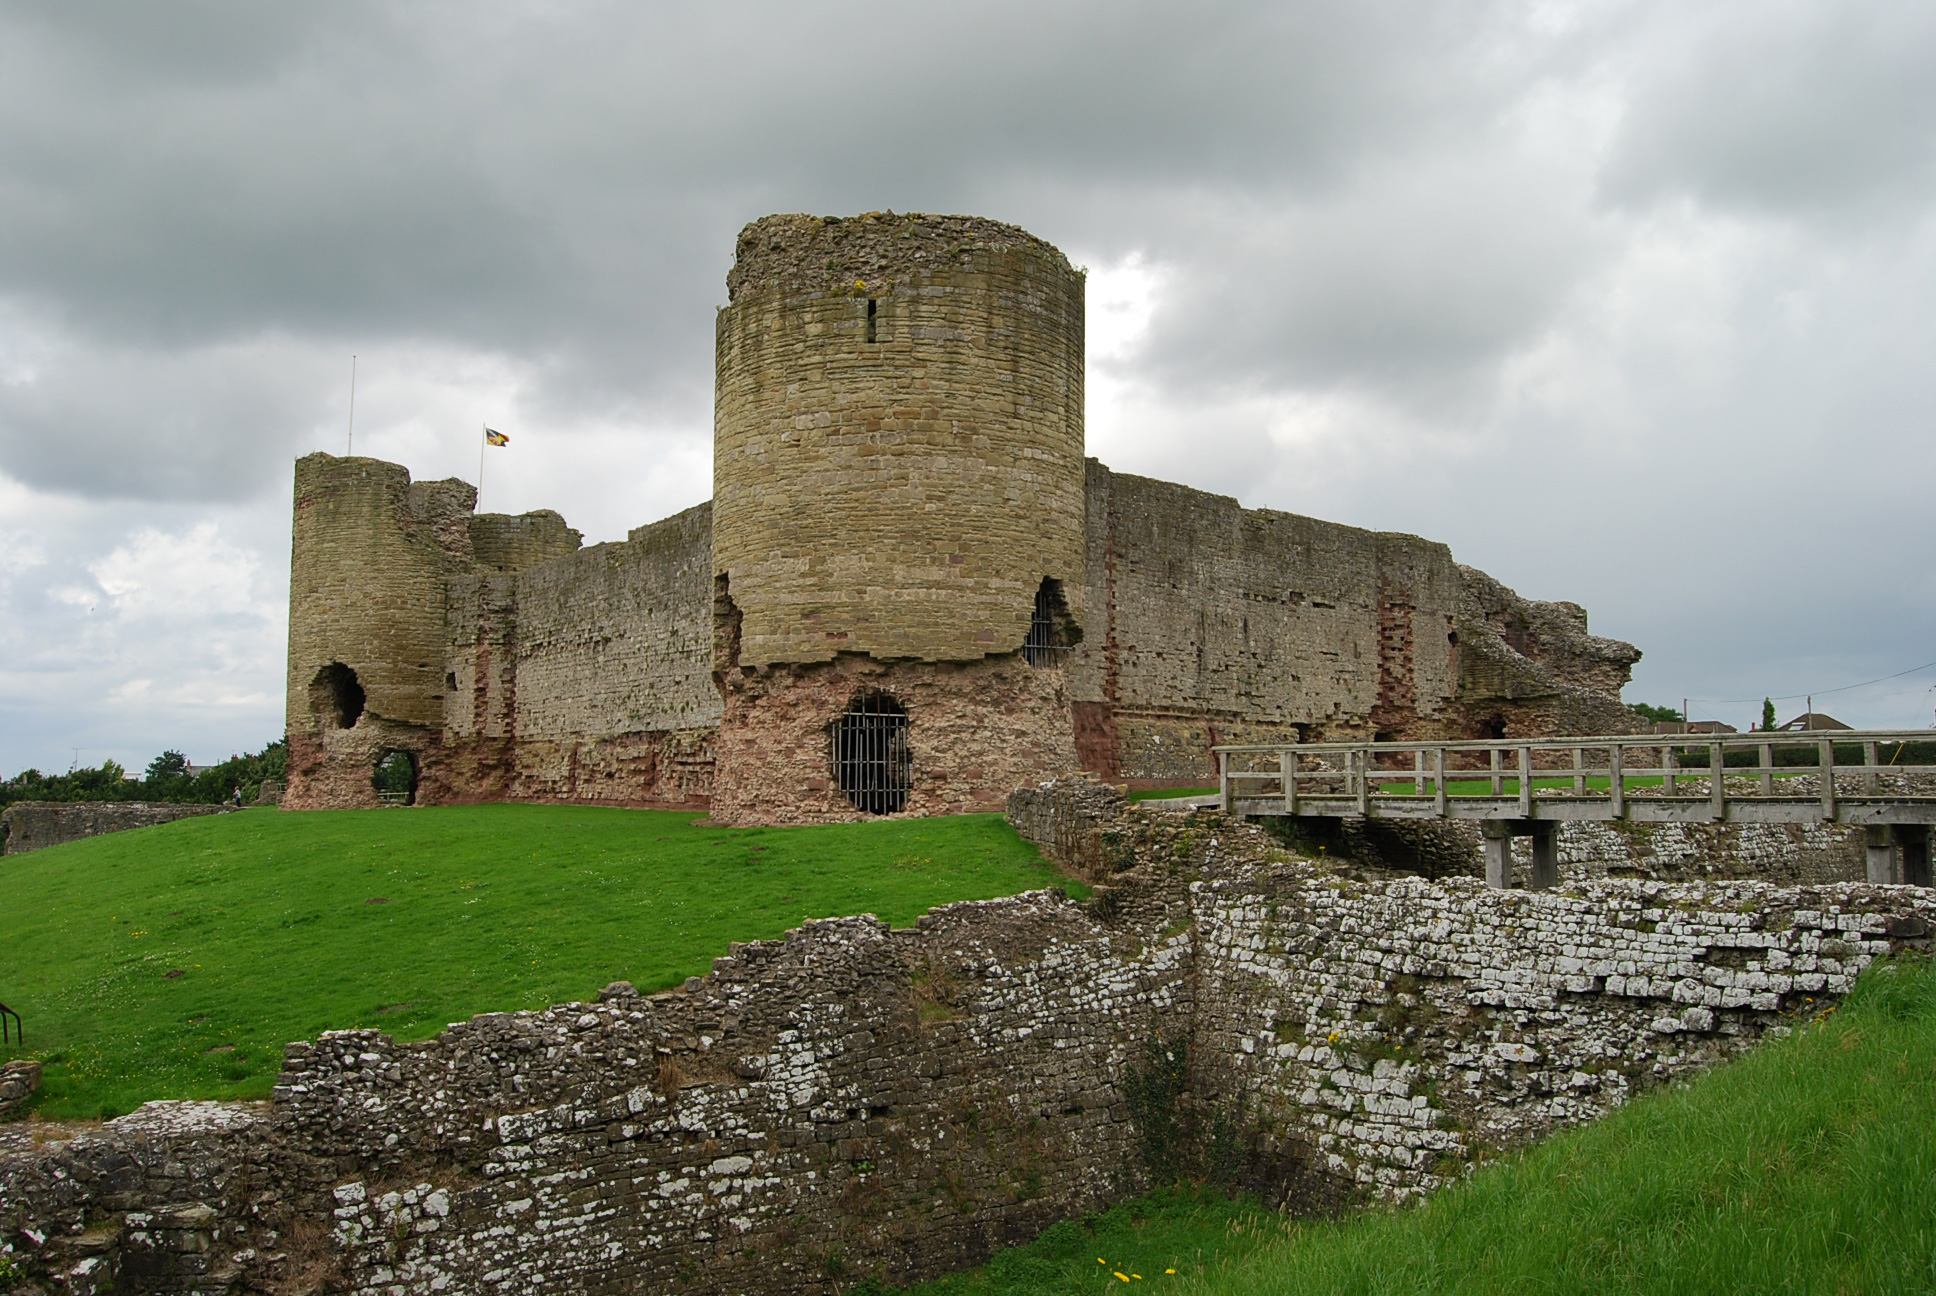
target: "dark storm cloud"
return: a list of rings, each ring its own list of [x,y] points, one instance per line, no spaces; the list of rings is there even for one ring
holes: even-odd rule
[[[200,6],[45,6],[15,11],[0,32],[8,129],[0,138],[0,293],[72,343],[31,396],[0,407],[0,467],[47,488],[168,494],[198,454],[256,466],[198,482],[248,488],[303,437],[328,388],[286,369],[148,386],[149,403],[200,447],[180,458],[176,437],[151,435],[132,371],[272,335],[305,339],[330,354],[409,339],[520,356],[547,368],[530,398],[544,409],[649,407],[696,424],[709,350],[706,325],[739,223],[773,209],[987,208],[1106,253],[1143,245],[1200,264],[1203,241],[1256,241],[1272,221],[1230,222],[1223,213],[1343,186],[1368,150],[1443,137],[1508,94],[1467,65],[1483,6],[990,5],[964,9],[729,4],[705,7],[386,5]],[[1316,277],[1313,308],[1351,300],[1355,323],[1314,331],[1309,310],[1242,321],[1256,344],[1236,368],[1322,333],[1330,349],[1472,349],[1463,334],[1502,326],[1475,318],[1424,326],[1412,306],[1379,315],[1378,295]],[[1244,273],[1296,284],[1299,257],[1263,249]],[[1214,218],[1177,210],[1177,196],[1221,189]],[[1363,248],[1326,254],[1329,278],[1349,280]],[[132,383],[125,396],[99,393],[102,379]]]
[[[1859,206],[1882,216],[1925,211],[1936,161],[1936,10],[1924,4],[1802,4],[1790,3],[1677,7],[1671,44],[1655,33],[1639,44],[1655,58],[1637,74],[1627,120],[1607,168],[1608,195],[1629,201],[1685,195],[1707,203],[1763,212],[1813,214]]]

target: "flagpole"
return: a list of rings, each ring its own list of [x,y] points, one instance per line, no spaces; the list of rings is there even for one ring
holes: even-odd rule
[[[484,471],[485,454],[488,447],[488,428],[486,424],[480,432],[480,456],[478,490],[478,503],[481,503],[482,484]],[[474,510],[478,505],[474,502]]]
[[[356,379],[356,357],[353,353],[349,400],[349,412],[346,447],[346,456],[353,456],[354,402]]]

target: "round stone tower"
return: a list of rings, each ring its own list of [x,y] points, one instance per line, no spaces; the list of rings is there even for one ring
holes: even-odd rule
[[[1057,249],[1014,227],[978,218],[880,215],[851,218],[772,216],[744,228],[717,326],[714,561],[741,615],[739,661],[751,665],[826,661],[845,651],[884,659],[969,660],[1022,648],[1043,579],[1057,581],[1070,618],[1080,620],[1084,547],[1083,280]]]
[[[773,817],[750,808],[780,795],[782,818],[844,817],[878,811],[879,799],[842,794],[840,734],[854,705],[904,714],[913,787],[889,809],[927,812],[987,805],[1025,778],[1074,766],[1058,651],[1080,640],[1084,581],[1084,280],[1057,249],[1015,227],[977,218],[879,213],[850,218],[772,215],[743,229],[717,325],[713,544],[719,626],[715,657],[727,703],[714,817]],[[987,734],[994,747],[951,776],[922,751],[945,728]],[[793,791],[744,786],[746,760],[773,764],[785,748]],[[994,711],[1047,706],[1026,735]]]

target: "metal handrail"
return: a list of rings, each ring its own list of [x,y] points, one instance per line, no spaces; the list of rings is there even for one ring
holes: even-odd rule
[[[18,1036],[18,1044],[24,1047],[24,1025],[18,1013],[4,1004],[0,1002],[0,1044],[6,1044],[12,1041],[8,1034],[6,1018],[11,1017],[14,1023],[13,1034]]]

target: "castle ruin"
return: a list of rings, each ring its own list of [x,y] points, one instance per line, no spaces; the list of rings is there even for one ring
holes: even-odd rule
[[[716,328],[715,499],[590,548],[556,513],[475,514],[475,489],[460,481],[414,482],[399,464],[316,453],[296,463],[288,685],[289,809],[378,805],[377,765],[409,761],[412,799],[429,805],[505,800],[706,808],[719,823],[811,822],[998,809],[1013,788],[1079,770],[1146,787],[1207,780],[1216,743],[1620,733],[1637,724],[1619,700],[1638,650],[1591,634],[1577,604],[1527,601],[1431,541],[1240,506],[1234,499],[1113,471],[1084,455],[1084,280],[1057,249],[1019,229],[984,219],[879,213],[853,218],[770,216],[743,229]]]

